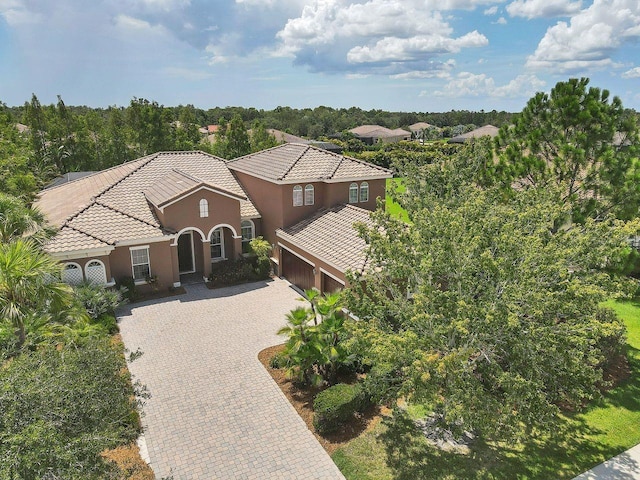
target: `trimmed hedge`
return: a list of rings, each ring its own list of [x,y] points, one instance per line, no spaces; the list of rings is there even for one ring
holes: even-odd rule
[[[351,385],[347,384],[336,384],[317,394],[314,400],[314,418],[313,422],[315,430],[321,434],[325,434],[334,432],[347,421],[364,406],[363,391],[360,384]]]

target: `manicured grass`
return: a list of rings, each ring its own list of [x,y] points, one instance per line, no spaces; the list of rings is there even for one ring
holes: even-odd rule
[[[407,213],[400,205],[391,199],[389,193],[387,193],[385,201],[386,211],[391,215],[399,218],[407,222],[409,221]],[[403,193],[405,190],[404,178],[393,178],[391,179],[387,179],[386,184],[386,188],[387,192],[396,191],[399,193]]]
[[[631,376],[585,412],[565,418],[554,435],[530,439],[522,444],[476,443],[469,455],[442,452],[430,446],[421,433],[417,432],[409,415],[401,413],[383,420],[375,429],[353,440],[333,454],[334,461],[348,480],[425,479],[526,479],[571,478],[640,442],[640,302],[624,302],[612,301],[607,303],[624,321],[628,330],[627,347]]]

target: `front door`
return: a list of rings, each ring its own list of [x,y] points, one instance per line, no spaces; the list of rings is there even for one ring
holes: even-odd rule
[[[193,239],[192,232],[187,232],[180,235],[178,239],[178,254],[179,272],[180,274],[187,273],[191,273],[195,271],[194,264]]]

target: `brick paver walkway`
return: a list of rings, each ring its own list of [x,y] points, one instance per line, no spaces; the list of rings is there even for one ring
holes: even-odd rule
[[[343,479],[342,475],[257,359],[257,352],[283,340],[274,333],[284,324],[284,313],[301,304],[294,299],[299,297],[284,280],[276,280],[266,283],[257,283],[210,291],[202,285],[188,286],[186,295],[130,306],[120,312],[120,328],[126,347],[133,352],[139,348],[145,353],[129,366],[133,376],[147,386],[152,396],[144,407],[143,425],[151,464],[158,479],[171,475],[177,480],[196,479]]]

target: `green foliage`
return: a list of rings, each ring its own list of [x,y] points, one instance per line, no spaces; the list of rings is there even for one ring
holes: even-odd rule
[[[288,324],[277,332],[288,337],[283,354],[286,359],[287,374],[304,385],[319,385],[323,383],[331,384],[335,382],[338,369],[343,365],[351,365],[355,358],[344,348],[343,343],[346,337],[345,318],[341,311],[341,301],[339,293],[321,295],[315,290],[306,290],[306,294],[311,304],[311,308],[299,307],[288,313],[286,317]]]
[[[363,405],[361,388],[359,384],[350,385],[341,383],[329,387],[315,396],[313,404],[314,415],[313,424],[316,431],[321,434],[328,434],[336,431],[356,413],[362,409]]]
[[[76,297],[82,304],[91,318],[96,320],[105,315],[109,315],[113,316],[117,307],[121,305],[123,300],[121,291],[102,287],[104,286],[88,283],[84,283],[74,287],[74,293]]]
[[[27,207],[21,199],[4,193],[0,193],[0,243],[7,243],[27,236],[37,241],[44,241],[48,236],[49,232],[44,226],[45,221],[43,215],[38,211],[32,208]]]
[[[611,312],[599,307],[601,301],[628,291],[628,283],[612,274],[620,260],[630,253],[626,239],[640,228],[638,221],[627,224],[609,218],[598,222],[588,220],[583,224],[559,224],[558,219],[565,219],[570,207],[562,201],[562,192],[550,187],[513,192],[507,203],[500,189],[481,189],[474,181],[485,157],[476,145],[464,148],[458,157],[432,165],[408,168],[404,173],[407,189],[397,197],[412,222],[408,224],[379,211],[374,214],[376,226],[360,231],[370,245],[369,256],[371,264],[364,286],[353,276],[346,306],[363,321],[348,324],[353,336],[349,347],[382,372],[393,371],[401,380],[400,386],[389,385],[391,392],[433,406],[449,426],[456,425],[490,436],[520,437],[533,429],[551,430],[560,412],[559,406],[578,408],[598,395],[605,363],[621,350],[624,328]]]
[[[268,278],[271,271],[271,261],[269,257],[271,250],[271,246],[268,241],[264,240],[261,236],[250,240],[249,245],[251,252],[255,254],[256,258],[253,260],[256,279],[264,279]]]
[[[214,287],[228,286],[251,281],[263,280],[268,277],[268,271],[266,276],[263,275],[263,270],[259,270],[258,257],[249,258],[241,257],[235,260],[226,260],[212,264],[212,271],[209,276],[209,280]]]
[[[274,136],[268,133],[264,123],[260,121],[256,120],[252,126],[251,134],[250,138],[251,152],[256,152],[277,146],[279,143]]]
[[[126,276],[116,280],[116,288],[120,291],[122,296],[130,302],[136,301],[137,295],[136,287],[134,278],[131,276]]]
[[[640,139],[635,116],[625,111],[618,96],[610,99],[609,91],[587,86],[590,80],[583,78],[558,83],[549,93],[538,93],[529,101],[512,126],[503,126],[496,143],[496,152],[500,160],[490,172],[510,190],[514,181],[525,187],[538,187],[555,186],[562,189],[563,200],[571,205],[571,214],[574,221],[583,221],[587,218],[604,218],[610,212],[618,218],[629,219],[637,216],[640,203]]]
[[[121,348],[113,345],[108,338],[91,340],[80,346],[57,348],[50,347],[23,353],[0,368],[0,477],[16,479],[53,478],[78,479],[97,479],[112,478],[114,471],[100,458],[100,452],[134,440],[139,432],[136,403]]]
[[[11,325],[15,330],[19,348],[27,341],[27,333],[49,325],[73,323],[84,318],[86,314],[75,302],[71,287],[54,280],[59,277],[61,267],[58,262],[40,250],[36,244],[29,240],[16,240],[7,244],[0,244],[0,321]]]

